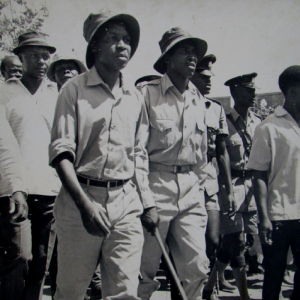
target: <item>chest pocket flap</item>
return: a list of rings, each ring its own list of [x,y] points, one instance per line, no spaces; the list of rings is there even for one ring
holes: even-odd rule
[[[169,129],[172,129],[173,125],[173,120],[165,119],[154,119],[150,120],[150,125],[154,128],[161,132],[163,132]]]

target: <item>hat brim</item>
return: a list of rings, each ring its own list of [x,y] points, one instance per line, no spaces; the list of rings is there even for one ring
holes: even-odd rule
[[[28,42],[30,43],[25,43],[18,46],[12,50],[13,53],[17,55],[20,53],[23,48],[30,47],[40,47],[47,48],[49,50],[50,54],[52,54],[56,52],[56,48],[45,43],[41,42]]]
[[[67,58],[63,59],[59,59],[55,61],[53,61],[50,65],[48,69],[47,74],[48,79],[52,81],[52,82],[56,82],[54,74],[54,68],[56,63],[62,61],[73,61],[77,64],[79,68],[80,74],[86,72],[87,70],[83,63],[80,60],[71,58]]]
[[[205,69],[201,71],[200,74],[207,76],[215,76],[215,74],[210,70]]]
[[[131,59],[136,51],[137,48],[139,43],[140,33],[140,29],[138,21],[132,16],[127,14],[119,14],[109,18],[102,23],[98,25],[91,36],[90,40],[88,43],[86,53],[86,64],[89,69],[94,65],[94,55],[91,51],[90,48],[90,44],[97,31],[104,25],[108,22],[114,20],[119,20],[124,22],[125,24],[131,39],[131,52],[130,59]]]
[[[166,53],[177,44],[182,41],[187,40],[191,40],[194,44],[195,45],[197,54],[198,60],[201,60],[204,56],[207,50],[207,42],[199,38],[193,37],[180,37],[182,38],[175,39],[166,49],[161,55],[153,66],[156,71],[162,74],[166,73],[166,64],[164,60],[165,58]]]

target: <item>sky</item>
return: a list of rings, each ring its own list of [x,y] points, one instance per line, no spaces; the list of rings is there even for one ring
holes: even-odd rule
[[[256,85],[260,88],[259,93],[279,91],[278,84],[278,77],[283,70],[291,65],[300,64],[300,20],[300,1],[280,0],[282,1],[252,0],[184,0],[65,0],[40,0],[47,3],[49,14],[45,21],[43,29],[50,37],[49,41],[56,47],[58,52],[65,55],[75,53],[83,62],[87,44],[83,37],[83,22],[91,12],[96,13],[103,9],[111,10],[116,13],[127,13],[133,15],[139,22],[141,31],[140,42],[136,53],[123,71],[126,78],[133,83],[139,77],[150,74],[156,74],[153,65],[161,54],[158,43],[165,31],[173,27],[181,27],[195,36],[205,40],[208,44],[207,54],[213,53],[218,58],[212,69],[215,75],[212,79],[212,87],[211,96],[229,96],[229,89],[223,85],[226,80],[239,75],[253,72],[257,72]],[[27,0],[27,1],[36,5],[40,4],[39,0]]]

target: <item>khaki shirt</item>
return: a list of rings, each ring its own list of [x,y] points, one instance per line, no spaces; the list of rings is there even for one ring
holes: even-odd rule
[[[291,115],[281,106],[278,106],[273,114],[267,117],[256,129],[253,141],[253,145],[247,168],[262,171],[268,171],[268,188],[267,203],[268,215],[271,221],[289,220],[300,219],[300,129],[298,125]]]
[[[245,121],[234,108],[230,114],[235,122],[238,123],[241,130],[240,134],[238,133],[236,129],[229,119],[227,117],[227,122],[229,131],[229,135],[225,139],[227,149],[230,159],[230,163],[231,169],[241,170],[245,169],[249,159],[249,155],[247,151],[245,151],[243,141],[240,135],[241,133],[251,144],[255,129],[260,123],[262,120],[249,110]],[[252,183],[251,179],[244,179],[232,177],[232,181],[235,200],[237,200],[238,210],[242,212],[256,210],[256,206],[253,191]]]
[[[170,166],[194,165],[193,170],[198,176],[202,184],[206,176],[204,169],[207,163],[207,141],[206,139],[207,133],[205,121],[205,102],[203,97],[192,83],[189,82],[187,90],[182,94],[178,91],[166,74],[161,79],[155,80],[145,84],[141,89],[144,96],[148,111],[150,123],[150,133],[148,147],[149,161]]]
[[[130,179],[136,174],[137,187],[145,208],[155,206],[148,184],[148,157],[146,149],[149,132],[149,125],[146,108],[141,96],[137,91],[129,89],[120,78],[112,92],[98,74],[94,66],[88,71],[70,80],[61,88],[57,104],[52,132],[52,141],[49,149],[50,165],[58,155],[64,152],[68,152],[73,156],[75,170],[77,174],[88,178],[105,181]]]
[[[221,104],[217,101],[206,98],[206,116],[207,132],[207,136],[208,152],[207,150],[208,163],[205,169],[207,175],[204,186],[206,191],[209,196],[216,194],[219,190],[217,171],[212,159],[216,157],[216,138],[219,134],[225,137],[228,136],[228,129],[225,112]]]
[[[6,112],[6,117],[14,135],[18,143],[26,179],[26,185],[30,194],[49,196],[56,196],[60,189],[61,183],[55,170],[49,166],[48,161],[49,160],[48,151],[55,107],[58,95],[56,85],[45,79],[41,84],[39,88],[33,96],[21,81],[15,78],[11,78],[1,86],[0,99],[0,104],[4,105]]]

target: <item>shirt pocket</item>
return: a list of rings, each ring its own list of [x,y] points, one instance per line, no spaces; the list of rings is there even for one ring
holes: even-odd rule
[[[197,121],[196,124],[196,144],[201,145],[202,143],[204,133],[206,129],[206,125],[201,121]]]
[[[175,125],[173,120],[167,119],[150,119],[150,128],[151,126],[150,134],[150,138],[151,140],[155,140],[158,144],[164,148],[167,148],[171,146],[175,143]]]
[[[244,151],[243,144],[242,140],[238,139],[230,139],[230,140],[226,142],[226,145],[229,156],[232,163],[240,163],[244,160],[243,155]]]

